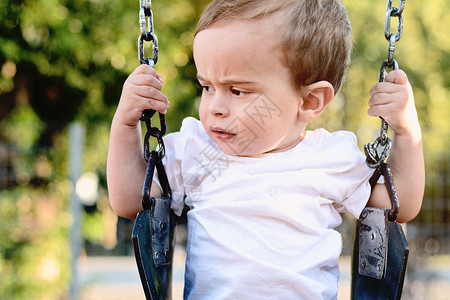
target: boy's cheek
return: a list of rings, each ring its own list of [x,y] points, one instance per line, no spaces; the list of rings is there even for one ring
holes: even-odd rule
[[[276,104],[274,100],[270,99],[269,97],[262,93],[263,94],[256,94],[252,101],[247,104],[242,110],[243,114],[243,118],[248,119],[249,126],[255,127],[264,130],[266,126],[275,123],[279,121],[283,118],[283,112],[280,107]]]

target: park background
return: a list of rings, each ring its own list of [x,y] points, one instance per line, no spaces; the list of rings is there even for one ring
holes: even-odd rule
[[[117,218],[109,205],[105,173],[110,124],[119,99],[123,83],[127,76],[139,63],[137,57],[137,38],[139,34],[139,0],[5,0],[0,2],[0,299],[69,299],[73,264],[72,260],[74,227],[80,226],[80,258],[132,256],[129,232],[133,222]],[[414,90],[416,104],[423,132],[426,166],[426,188],[422,210],[417,218],[406,227],[411,250],[404,299],[445,299],[446,291],[436,287],[449,287],[450,241],[449,165],[450,49],[450,2],[446,0],[421,1],[406,1],[403,36],[396,46],[395,58],[408,75]],[[387,57],[388,44],[384,36],[386,5],[384,0],[343,0],[349,11],[354,33],[354,49],[351,66],[344,86],[321,120],[311,124],[310,128],[325,127],[330,131],[344,129],[356,132],[361,147],[379,135],[379,119],[366,116],[369,89],[377,82],[377,74],[382,61]],[[159,39],[160,55],[156,68],[164,78],[163,91],[172,102],[167,118],[169,132],[177,130],[183,118],[189,115],[197,116],[197,108],[200,92],[196,85],[196,72],[192,58],[192,42],[198,17],[208,1],[180,0],[153,0],[155,32]],[[354,221],[344,216],[345,223],[340,228],[344,238],[344,255],[349,255]],[[79,221],[74,216],[73,199],[84,200]]]

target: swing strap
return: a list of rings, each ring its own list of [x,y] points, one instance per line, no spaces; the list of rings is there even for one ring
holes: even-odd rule
[[[146,299],[170,299],[171,289],[172,262],[174,243],[174,234],[175,222],[174,215],[170,208],[171,202],[171,192],[168,179],[162,161],[165,152],[161,129],[151,126],[151,116],[147,115],[148,119],[145,120],[147,127],[147,131],[144,144],[144,156],[148,162],[142,192],[142,202],[143,210],[139,212],[136,218],[132,234],[132,239],[137,265]],[[158,177],[163,193],[162,197],[151,197],[151,188],[155,170],[156,168]],[[150,135],[156,137],[158,141],[158,149],[149,152],[149,139]]]
[[[388,221],[387,210],[383,209],[366,207],[363,211],[360,218],[356,223],[352,261],[351,299],[359,300],[390,299],[400,299],[401,297],[406,270],[407,261],[409,253],[409,248],[403,231],[401,225],[396,222]]]
[[[352,256],[352,280],[351,299],[363,300],[384,299],[400,299],[401,297],[406,270],[407,261],[409,254],[409,247],[401,225],[395,222],[399,209],[399,204],[389,165],[383,162],[376,170],[370,181],[373,188],[381,174],[385,179],[385,184],[389,194],[392,206],[391,209],[385,209],[369,207],[364,208],[356,225],[354,237],[354,244]]]
[[[359,274],[379,279],[383,278],[387,260],[388,222],[395,222],[399,211],[399,203],[392,176],[392,173],[388,164],[382,163],[375,171],[370,180],[372,190],[380,176],[383,175],[385,180],[385,185],[388,191],[391,203],[391,209],[383,209],[371,207],[366,207],[362,212],[359,219],[359,263],[358,268]]]
[[[132,238],[135,255],[139,273],[144,292],[147,299],[157,300],[170,299],[171,291],[172,263],[174,244],[174,237],[175,219],[170,207],[171,203],[171,192],[166,173],[162,164],[162,159],[164,146],[161,137],[159,150],[154,150],[149,153],[149,156],[142,194],[142,202],[143,210],[139,212],[136,218],[132,234]],[[156,167],[158,176],[163,192],[162,197],[151,197],[151,185],[153,181],[154,171]]]

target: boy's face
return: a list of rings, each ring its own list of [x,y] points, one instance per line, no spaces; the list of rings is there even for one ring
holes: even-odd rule
[[[198,73],[198,78],[203,90],[199,112],[201,122],[210,138],[215,141],[224,152],[231,155],[252,156],[264,153],[283,151],[291,148],[301,141],[306,123],[300,122],[299,113],[299,107],[302,101],[300,94],[293,86],[289,69],[282,62],[281,50],[277,48],[280,39],[276,34],[273,24],[270,19],[250,22],[239,20],[226,20],[198,33],[194,41],[194,57]]]

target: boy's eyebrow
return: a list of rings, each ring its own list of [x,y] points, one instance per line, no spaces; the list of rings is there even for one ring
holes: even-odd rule
[[[199,74],[198,75],[198,72],[196,76],[199,81],[208,81],[206,79]]]
[[[253,84],[256,82],[244,80],[239,79],[227,78],[223,79],[225,80],[220,80],[220,83],[223,84]],[[196,75],[196,76],[199,81],[207,82],[210,80],[208,80],[201,75],[199,74]]]

